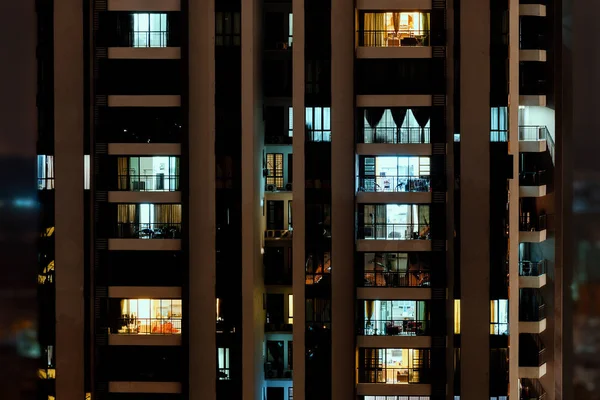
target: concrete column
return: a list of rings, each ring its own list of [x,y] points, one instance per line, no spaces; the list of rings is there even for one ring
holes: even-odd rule
[[[83,17],[82,1],[77,0],[54,1],[54,64],[55,170],[55,217],[56,237],[55,242],[56,284],[56,397],[60,399],[81,399],[85,397],[84,384],[84,302],[83,296],[84,282],[84,229],[83,225],[84,209],[83,199],[84,193],[83,137],[84,133]]]
[[[188,7],[189,46],[187,50],[189,74],[188,111],[189,133],[188,145],[189,185],[188,209],[189,239],[189,284],[188,289],[189,313],[186,317],[189,327],[189,400],[216,400],[216,273],[215,164],[215,51],[214,0],[195,1],[189,0]]]
[[[461,72],[460,125],[461,141],[461,174],[460,179],[461,201],[460,215],[461,221],[461,359],[461,400],[479,400],[489,398],[489,350],[490,298],[489,222],[490,158],[489,154],[490,108],[489,98],[490,86],[490,7],[489,0],[462,0],[460,11],[461,58],[460,62]]]
[[[242,333],[242,364],[243,400],[263,399],[264,374],[263,361],[265,311],[263,307],[264,284],[261,248],[263,247],[264,227],[261,202],[264,198],[264,179],[262,175],[264,139],[261,71],[262,45],[262,2],[258,0],[242,0],[241,32],[243,37],[241,52],[242,74],[242,264]]]
[[[293,353],[293,382],[294,400],[305,400],[305,268],[305,158],[305,65],[304,53],[305,37],[305,23],[304,0],[293,0],[293,45],[292,49],[293,77],[293,97],[292,102],[294,118],[293,123],[293,201],[292,205],[293,221],[293,277],[294,315],[293,338],[294,342]]]
[[[332,268],[332,400],[346,400],[354,397],[355,367],[355,352],[354,335],[348,334],[354,331],[354,303],[355,297],[354,274],[354,189],[355,185],[354,118],[354,43],[353,38],[355,19],[353,2],[345,0],[332,0],[331,21],[331,41],[337,45],[332,46],[332,101],[331,112],[332,146],[331,154],[332,168],[332,265],[337,266]]]
[[[513,177],[509,181],[509,242],[508,246],[509,256],[509,382],[509,398],[519,398],[518,372],[519,364],[519,274],[518,266],[519,254],[519,152],[518,131],[519,81],[519,0],[509,0],[509,94],[508,105],[509,141],[508,148],[509,154],[513,156]]]

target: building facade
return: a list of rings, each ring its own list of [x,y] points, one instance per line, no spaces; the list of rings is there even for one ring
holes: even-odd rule
[[[560,46],[561,1],[511,0],[322,0],[94,0],[39,1],[40,49],[38,181],[44,209],[39,282],[44,301],[40,338],[45,349],[43,399],[133,399],[400,400],[562,399],[562,183],[561,122]]]

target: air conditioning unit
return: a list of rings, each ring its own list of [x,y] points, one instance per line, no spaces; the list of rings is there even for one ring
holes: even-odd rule
[[[286,187],[286,191],[292,191],[292,185],[293,184],[290,183],[286,184],[285,189]]]
[[[275,185],[271,184],[267,185],[267,191],[269,191],[274,192],[275,190]]]

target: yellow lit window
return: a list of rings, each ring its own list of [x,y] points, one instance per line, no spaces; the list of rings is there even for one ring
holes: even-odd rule
[[[293,295],[291,294],[289,295],[288,296],[288,324],[293,324]]]
[[[54,379],[56,378],[56,374],[55,369],[39,369],[38,372],[38,378],[41,379]]]
[[[461,315],[460,304],[460,299],[456,299],[455,301],[454,299],[454,333],[456,334],[460,334],[460,319]]]

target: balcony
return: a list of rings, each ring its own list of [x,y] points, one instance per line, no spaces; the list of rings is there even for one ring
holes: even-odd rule
[[[519,288],[531,288],[538,289],[546,285],[546,279],[547,261],[545,260],[535,262],[529,261],[519,261]]]
[[[523,304],[523,299],[521,299],[521,303],[519,309],[519,333],[541,334],[546,328],[546,305],[542,304],[538,306],[534,304]]]
[[[357,33],[358,41],[357,58],[432,58],[432,53],[430,43],[430,34],[429,30],[415,30],[408,32],[402,32],[391,30],[359,30]]]
[[[362,143],[369,144],[430,144],[430,127],[406,127],[402,128],[392,127],[381,127],[373,128],[364,126],[363,133]]]
[[[519,242],[524,243],[540,243],[546,240],[547,230],[547,215],[541,215],[537,218],[529,215],[521,215],[519,219]]]
[[[108,0],[108,11],[131,11],[154,12],[158,12],[181,11],[181,0]]]
[[[293,379],[293,370],[289,369],[273,368],[272,363],[268,362],[264,364],[265,370],[265,379],[270,380],[272,379],[291,380]]]
[[[293,236],[293,231],[291,230],[279,229],[272,229],[264,231],[264,236],[266,240],[292,240]]]
[[[358,234],[357,250],[361,252],[376,251],[431,251],[431,241],[430,228],[429,224],[421,223],[405,224],[370,223],[366,223],[362,226],[359,226],[357,234]]]
[[[54,190],[54,177],[47,177],[45,178],[38,178],[38,190]]]
[[[547,394],[541,384],[539,380],[535,379],[522,378],[520,381],[520,400],[544,400],[547,398]]]
[[[114,234],[108,241],[108,249],[113,251],[120,250],[181,250],[181,230],[182,224],[178,222],[176,223],[118,223],[115,228]]]
[[[519,173],[519,182],[520,186],[519,191],[519,195],[521,198],[526,197],[542,197],[546,195],[546,191],[547,171],[543,170],[538,171],[523,171]]]
[[[546,126],[519,126],[519,152],[535,152],[537,153],[546,151],[547,146],[546,142],[549,135],[548,130]]]
[[[117,190],[122,191],[149,192],[147,191],[158,192],[162,192],[179,191],[180,179],[180,175],[151,174],[153,175],[119,175],[118,178]]]
[[[265,323],[265,333],[292,333],[293,329],[293,324],[277,323]]]
[[[135,32],[131,32],[114,37],[108,50],[108,59],[181,59],[180,48],[180,36],[171,32],[165,31],[147,32],[149,31],[139,31]]]
[[[181,330],[182,332],[181,318],[140,318],[123,316],[116,321],[113,329],[109,329],[109,345],[120,345],[159,346],[174,346],[181,345]]]
[[[364,271],[362,286],[359,282],[359,286],[366,287],[398,288],[413,287],[430,287],[430,273],[429,269],[425,270],[414,270],[398,272],[387,271],[381,270]]]
[[[357,202],[361,203],[375,203],[379,202],[400,203],[409,203],[413,204],[424,203],[431,203],[431,177],[426,175],[416,176],[386,176],[357,176],[358,184]]]
[[[540,335],[533,335],[519,334],[519,378],[540,379],[546,374],[546,349],[539,336]]]

